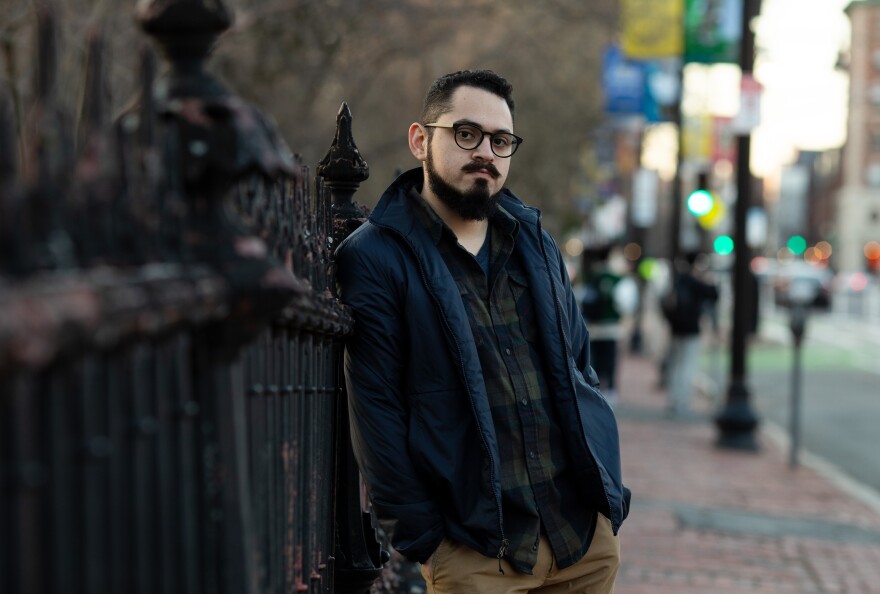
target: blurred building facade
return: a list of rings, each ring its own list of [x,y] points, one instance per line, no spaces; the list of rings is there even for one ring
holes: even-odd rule
[[[796,162],[782,170],[780,197],[777,212],[778,245],[785,245],[788,238],[794,235],[802,235],[810,246],[822,240],[828,240],[837,245],[840,240],[836,223],[838,219],[837,199],[841,189],[842,177],[842,148],[820,151],[800,150]]]
[[[838,268],[845,271],[864,270],[868,264],[865,252],[865,245],[880,240],[880,0],[855,0],[847,6],[846,11],[851,21],[850,90],[847,139],[842,166],[842,187],[838,195],[837,242],[835,249],[835,261]]]

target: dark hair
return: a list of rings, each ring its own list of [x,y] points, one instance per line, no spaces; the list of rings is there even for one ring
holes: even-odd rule
[[[512,117],[514,113],[514,101],[512,97],[512,85],[505,79],[491,70],[464,70],[445,75],[435,80],[428,90],[424,102],[421,117],[422,124],[436,122],[441,115],[452,110],[452,96],[457,87],[468,86],[478,88],[497,95],[506,101]]]

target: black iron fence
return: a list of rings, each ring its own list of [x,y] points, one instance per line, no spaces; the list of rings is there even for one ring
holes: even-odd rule
[[[142,89],[136,107],[110,123],[103,100],[103,54],[100,36],[92,37],[79,125],[53,94],[56,57],[54,23],[48,11],[40,15],[38,89],[23,142],[17,142],[9,100],[0,100],[0,589],[5,594],[67,593],[365,592],[382,560],[367,515],[361,510],[359,481],[349,448],[347,412],[339,378],[340,343],[353,324],[333,295],[331,249],[362,217],[351,197],[368,172],[351,139],[351,115],[345,105],[340,111],[336,137],[311,192],[309,171],[286,147],[267,119],[203,69],[212,42],[231,22],[220,0],[157,0],[139,2],[137,17],[167,61],[168,73],[158,80],[152,52],[141,55]]]

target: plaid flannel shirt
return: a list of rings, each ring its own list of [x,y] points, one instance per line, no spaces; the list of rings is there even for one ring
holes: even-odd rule
[[[581,502],[573,479],[568,472],[568,456],[556,417],[556,412],[545,381],[532,300],[523,264],[514,248],[519,222],[499,207],[490,219],[490,242],[489,273],[488,277],[475,257],[460,246],[454,234],[416,191],[409,194],[421,207],[416,210],[421,222],[428,230],[457,284],[467,312],[479,355],[499,448],[504,532],[510,544],[507,557],[516,571],[530,574],[537,558],[537,547],[542,530],[549,539],[558,565],[562,568],[577,562],[586,552],[595,527],[596,510],[587,508]]]

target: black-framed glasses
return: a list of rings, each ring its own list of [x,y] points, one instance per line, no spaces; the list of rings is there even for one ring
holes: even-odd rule
[[[523,142],[523,138],[508,132],[497,132],[493,133],[487,132],[475,125],[467,123],[444,124],[434,123],[427,123],[425,127],[445,128],[452,129],[456,144],[463,150],[472,150],[477,148],[487,135],[490,139],[490,146],[493,154],[501,158],[509,158],[515,153],[519,145]]]

